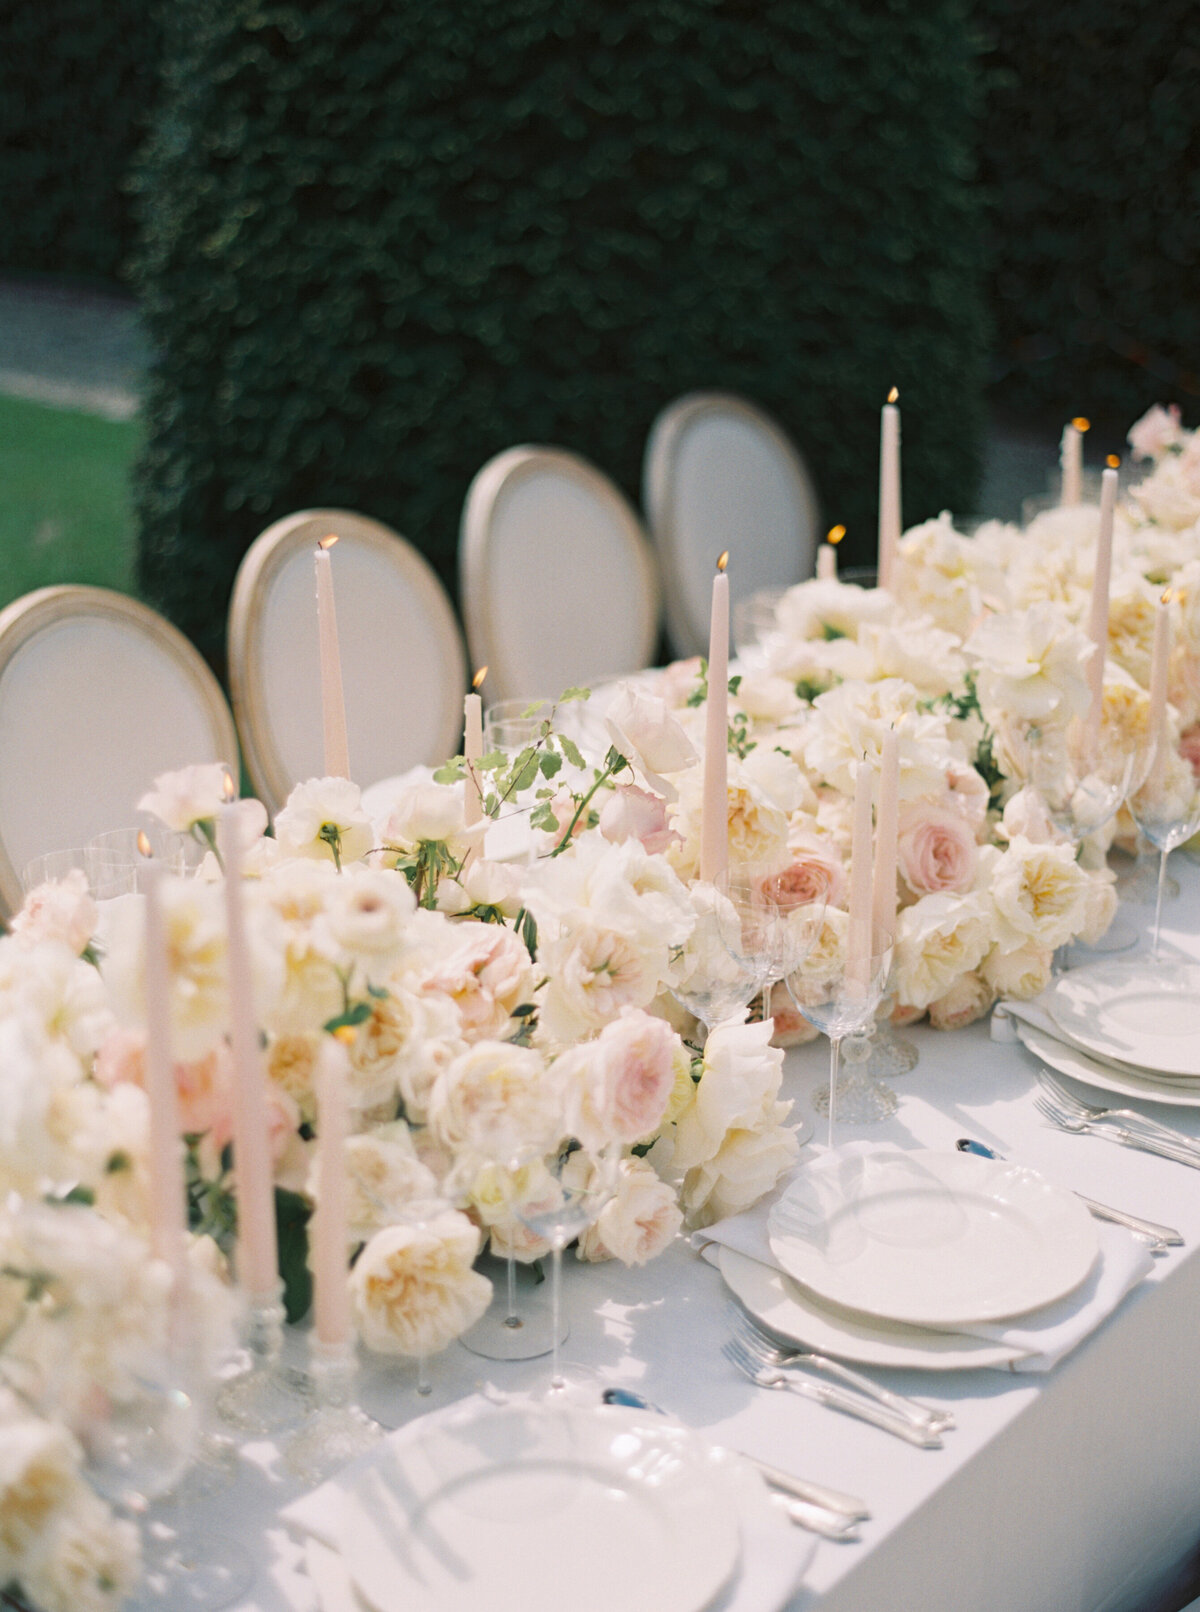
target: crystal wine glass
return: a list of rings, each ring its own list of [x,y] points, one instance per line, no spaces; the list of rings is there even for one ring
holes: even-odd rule
[[[1162,907],[1170,852],[1192,837],[1200,827],[1200,788],[1187,760],[1179,754],[1165,725],[1148,734],[1139,749],[1136,774],[1139,785],[1129,799],[1130,811],[1139,830],[1158,849],[1160,858],[1152,949],[1152,956],[1156,961],[1159,955]]]
[[[562,1316],[562,1257],[564,1249],[590,1226],[616,1192],[621,1162],[616,1149],[607,1149],[596,1155],[586,1153],[575,1141],[567,1139],[541,1163],[544,1176],[540,1189],[523,1199],[519,1212],[522,1222],[551,1245],[551,1282],[552,1342],[549,1396],[556,1401],[564,1402],[574,1388],[592,1387],[582,1368],[572,1368],[569,1377],[560,1361],[560,1345],[570,1331]]]
[[[839,1075],[840,1047],[845,1036],[861,1034],[870,1027],[884,992],[892,963],[893,935],[868,923],[847,927],[843,945],[822,945],[801,971],[786,978],[797,1009],[831,1041],[829,1089],[816,1092],[813,1107],[829,1119],[829,1142],[832,1147],[836,1116],[852,1124],[872,1123],[890,1117],[898,1101],[890,1089],[873,1079],[861,1065]]]
[[[689,892],[698,917],[677,964],[677,979],[670,992],[681,1005],[703,1024],[707,1033],[724,1021],[744,1018],[746,1008],[763,984],[762,962],[741,944],[741,920],[728,895],[715,885],[698,883]],[[736,949],[726,943],[734,934],[738,937]]]

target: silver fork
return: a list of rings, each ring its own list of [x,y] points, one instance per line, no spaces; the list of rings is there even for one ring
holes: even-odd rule
[[[1035,1100],[1035,1108],[1057,1128],[1070,1132],[1099,1136],[1195,1168],[1200,1168],[1200,1155],[1178,1148],[1172,1144],[1143,1133],[1137,1133],[1118,1125],[1093,1121],[1068,1112],[1056,1104],[1047,1095],[1039,1095]]]
[[[1044,1068],[1039,1071],[1039,1080],[1045,1092],[1065,1111],[1096,1122],[1106,1121],[1127,1122],[1132,1128],[1139,1129],[1185,1151],[1195,1151],[1200,1157],[1200,1141],[1133,1110],[1099,1107],[1086,1103],[1068,1090]]]
[[[788,1390],[802,1397],[857,1418],[921,1448],[943,1448],[941,1435],[927,1427],[919,1427],[882,1406],[845,1389],[809,1379],[799,1374],[759,1364],[738,1338],[731,1338],[722,1345],[722,1351],[728,1361],[741,1373],[760,1387]]]
[[[848,1386],[873,1399],[917,1426],[941,1432],[954,1428],[956,1424],[952,1413],[925,1405],[889,1390],[841,1362],[812,1351],[785,1347],[767,1333],[738,1306],[730,1304],[729,1311],[734,1333],[763,1367],[820,1372],[840,1380]]]

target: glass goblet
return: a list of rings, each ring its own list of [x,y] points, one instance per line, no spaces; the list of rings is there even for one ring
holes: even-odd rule
[[[726,894],[712,884],[696,884],[689,892],[698,917],[678,960],[676,982],[670,989],[675,999],[710,1031],[719,1023],[744,1018],[746,1008],[763,984],[760,965],[740,944],[735,952],[727,943],[727,938],[736,932],[740,938],[740,921]]]
[[[1129,801],[1130,811],[1139,830],[1159,852],[1159,873],[1151,957],[1159,959],[1162,908],[1167,877],[1167,862],[1170,852],[1192,837],[1200,826],[1200,788],[1189,764],[1179,753],[1164,727],[1148,736],[1139,752],[1137,775],[1139,782]]]
[[[868,924],[848,926],[844,945],[820,948],[815,966],[812,958],[800,973],[788,976],[787,982],[797,1009],[831,1041],[829,1091],[819,1090],[814,1097],[815,1111],[829,1117],[829,1145],[833,1146],[835,1118],[854,1124],[874,1123],[890,1116],[898,1105],[895,1094],[867,1073],[860,1065],[840,1074],[841,1041],[849,1035],[860,1035],[871,1027],[876,1009],[882,999],[892,963],[893,936]]]
[[[570,1333],[562,1315],[562,1257],[564,1249],[593,1223],[616,1192],[621,1161],[614,1150],[605,1150],[598,1155],[587,1154],[574,1140],[564,1141],[541,1165],[545,1178],[540,1189],[522,1201],[519,1212],[524,1225],[551,1244],[551,1306],[553,1322],[549,1397],[563,1402],[573,1388],[587,1387],[592,1400],[591,1377],[580,1368],[572,1367],[569,1378],[560,1361],[560,1345]]]

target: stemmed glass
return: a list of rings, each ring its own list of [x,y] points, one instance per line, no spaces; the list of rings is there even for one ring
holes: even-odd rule
[[[182,1385],[185,1375],[173,1349],[149,1347],[117,1390],[104,1391],[97,1385],[89,1395],[78,1431],[85,1455],[85,1472],[93,1488],[123,1513],[139,1522],[142,1542],[142,1581],[128,1607],[160,1609],[164,1612],[217,1612],[243,1597],[253,1581],[253,1570],[245,1550],[220,1536],[175,1525],[168,1506],[157,1519],[148,1515],[157,1501],[170,1502],[194,1459],[200,1419],[195,1401]]]
[[[548,1392],[551,1398],[562,1403],[573,1391],[586,1386],[592,1399],[590,1379],[582,1368],[572,1367],[568,1378],[560,1362],[560,1345],[570,1331],[562,1316],[562,1254],[567,1245],[591,1225],[616,1192],[620,1166],[618,1151],[609,1148],[594,1156],[584,1152],[577,1143],[568,1138],[541,1164],[546,1174],[542,1189],[523,1199],[518,1213],[524,1225],[551,1244],[551,1303],[552,1325],[551,1375]]]
[[[1171,851],[1181,845],[1200,829],[1200,790],[1189,763],[1177,752],[1164,726],[1148,735],[1139,749],[1137,767],[1138,787],[1130,797],[1129,806],[1138,829],[1158,849],[1160,858],[1151,958],[1157,961],[1160,947],[1161,914],[1167,877],[1167,860]]]
[[[741,942],[741,919],[729,895],[714,884],[694,884],[690,894],[698,918],[679,959],[677,980],[670,990],[675,999],[710,1031],[720,1023],[744,1017],[747,1006],[763,985],[764,977],[760,958]],[[728,943],[736,936],[736,946]]]
[[[755,988],[768,1001],[770,989],[800,968],[824,928],[826,899],[813,899],[810,893],[790,888],[784,876],[758,873],[747,869],[736,869],[722,875],[716,886],[723,899],[713,907],[721,940],[740,973],[752,976]]]
[[[831,1050],[829,1088],[813,1095],[816,1112],[828,1116],[831,1147],[836,1116],[852,1124],[872,1123],[890,1116],[897,1106],[896,1095],[858,1066],[839,1075],[840,1046],[845,1036],[862,1034],[871,1026],[892,966],[893,934],[865,923],[847,933],[844,945],[823,947],[800,973],[787,976],[787,985],[799,1012],[829,1038]]]

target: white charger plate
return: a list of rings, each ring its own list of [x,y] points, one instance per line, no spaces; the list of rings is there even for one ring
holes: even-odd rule
[[[1102,1062],[1025,1022],[1014,1018],[1017,1034],[1024,1046],[1036,1057],[1055,1070],[1093,1088],[1151,1103],[1200,1109],[1200,1091],[1195,1086],[1154,1081],[1150,1076],[1143,1077],[1107,1062]]]
[[[1142,960],[1131,962],[1109,961],[1072,970],[1053,981],[1041,1001],[1061,1030],[1085,1050],[1140,1066],[1147,1071],[1200,1078],[1200,965],[1158,965]]]
[[[1081,1200],[1022,1165],[930,1151],[904,1152],[886,1145],[870,1149],[857,1144],[825,1154],[799,1173],[769,1213],[769,1245],[783,1269],[812,1292],[847,1308],[919,1326],[950,1327],[1020,1315],[1068,1294],[1084,1280],[1098,1255],[1095,1227]]]
[[[860,1364],[934,1371],[1003,1367],[1023,1357],[1023,1350],[954,1333],[904,1325],[827,1304],[779,1270],[725,1246],[718,1247],[718,1267],[727,1285],[747,1310],[774,1333],[807,1348]]]
[[[651,1415],[565,1406],[514,1405],[480,1412],[430,1428],[423,1436],[384,1450],[356,1480],[345,1497],[338,1545],[360,1594],[376,1612],[560,1612],[567,1603],[576,1612],[701,1612],[737,1570],[741,1547],[739,1521],[725,1473],[733,1458],[665,1419]]]

